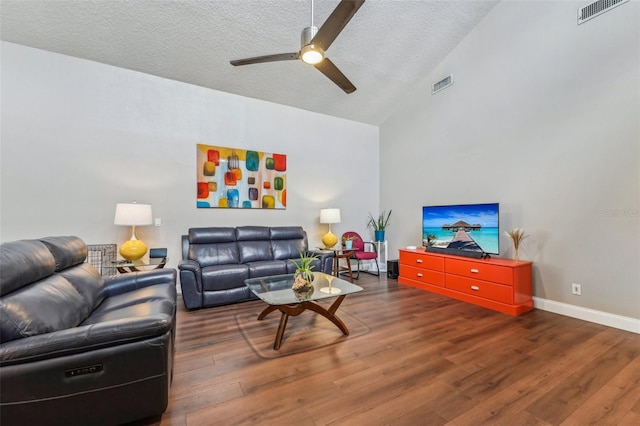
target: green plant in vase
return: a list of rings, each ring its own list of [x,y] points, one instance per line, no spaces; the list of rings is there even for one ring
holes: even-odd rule
[[[319,258],[316,255],[299,253],[300,256],[299,261],[293,260],[292,261],[296,268],[294,276],[294,282],[291,288],[295,291],[299,291],[308,287],[312,287],[313,277],[312,271],[314,268],[313,262]]]
[[[369,218],[367,226],[373,228],[376,240],[377,241],[384,241],[384,234],[389,222],[392,211],[393,210],[389,210],[389,212],[384,211],[377,216],[375,219],[371,213],[369,213]]]

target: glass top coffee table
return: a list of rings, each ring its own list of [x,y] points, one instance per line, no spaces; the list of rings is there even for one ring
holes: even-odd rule
[[[328,319],[342,331],[345,336],[349,334],[348,328],[335,314],[341,303],[347,295],[362,291],[362,287],[353,284],[334,276],[318,272],[314,272],[313,288],[306,292],[296,292],[291,289],[294,279],[294,274],[264,277],[245,280],[245,284],[256,296],[269,305],[258,315],[258,320],[263,320],[269,313],[278,310],[282,313],[273,348],[277,350],[281,347],[283,336],[289,316],[298,316],[307,309],[315,312]],[[328,298],[337,298],[328,309],[314,302]]]

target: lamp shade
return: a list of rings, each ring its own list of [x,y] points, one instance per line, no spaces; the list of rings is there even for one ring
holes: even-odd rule
[[[125,203],[117,203],[114,222],[115,225],[134,226],[139,226],[150,225],[153,223],[152,212],[152,206],[149,204]]]
[[[320,223],[326,224],[341,223],[340,209],[336,208],[327,208],[325,209],[321,209],[320,216]]]

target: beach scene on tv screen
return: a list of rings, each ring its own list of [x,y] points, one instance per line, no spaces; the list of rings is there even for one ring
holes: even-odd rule
[[[483,252],[494,254],[499,254],[499,208],[497,203],[491,204],[458,205],[444,206],[429,206],[423,207],[423,243],[426,247],[431,238],[431,246],[435,247]]]

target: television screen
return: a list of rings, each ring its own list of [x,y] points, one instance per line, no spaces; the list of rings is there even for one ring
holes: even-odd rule
[[[499,203],[490,203],[488,204],[452,205],[444,206],[423,206],[423,245],[432,247],[471,251],[499,255]]]

